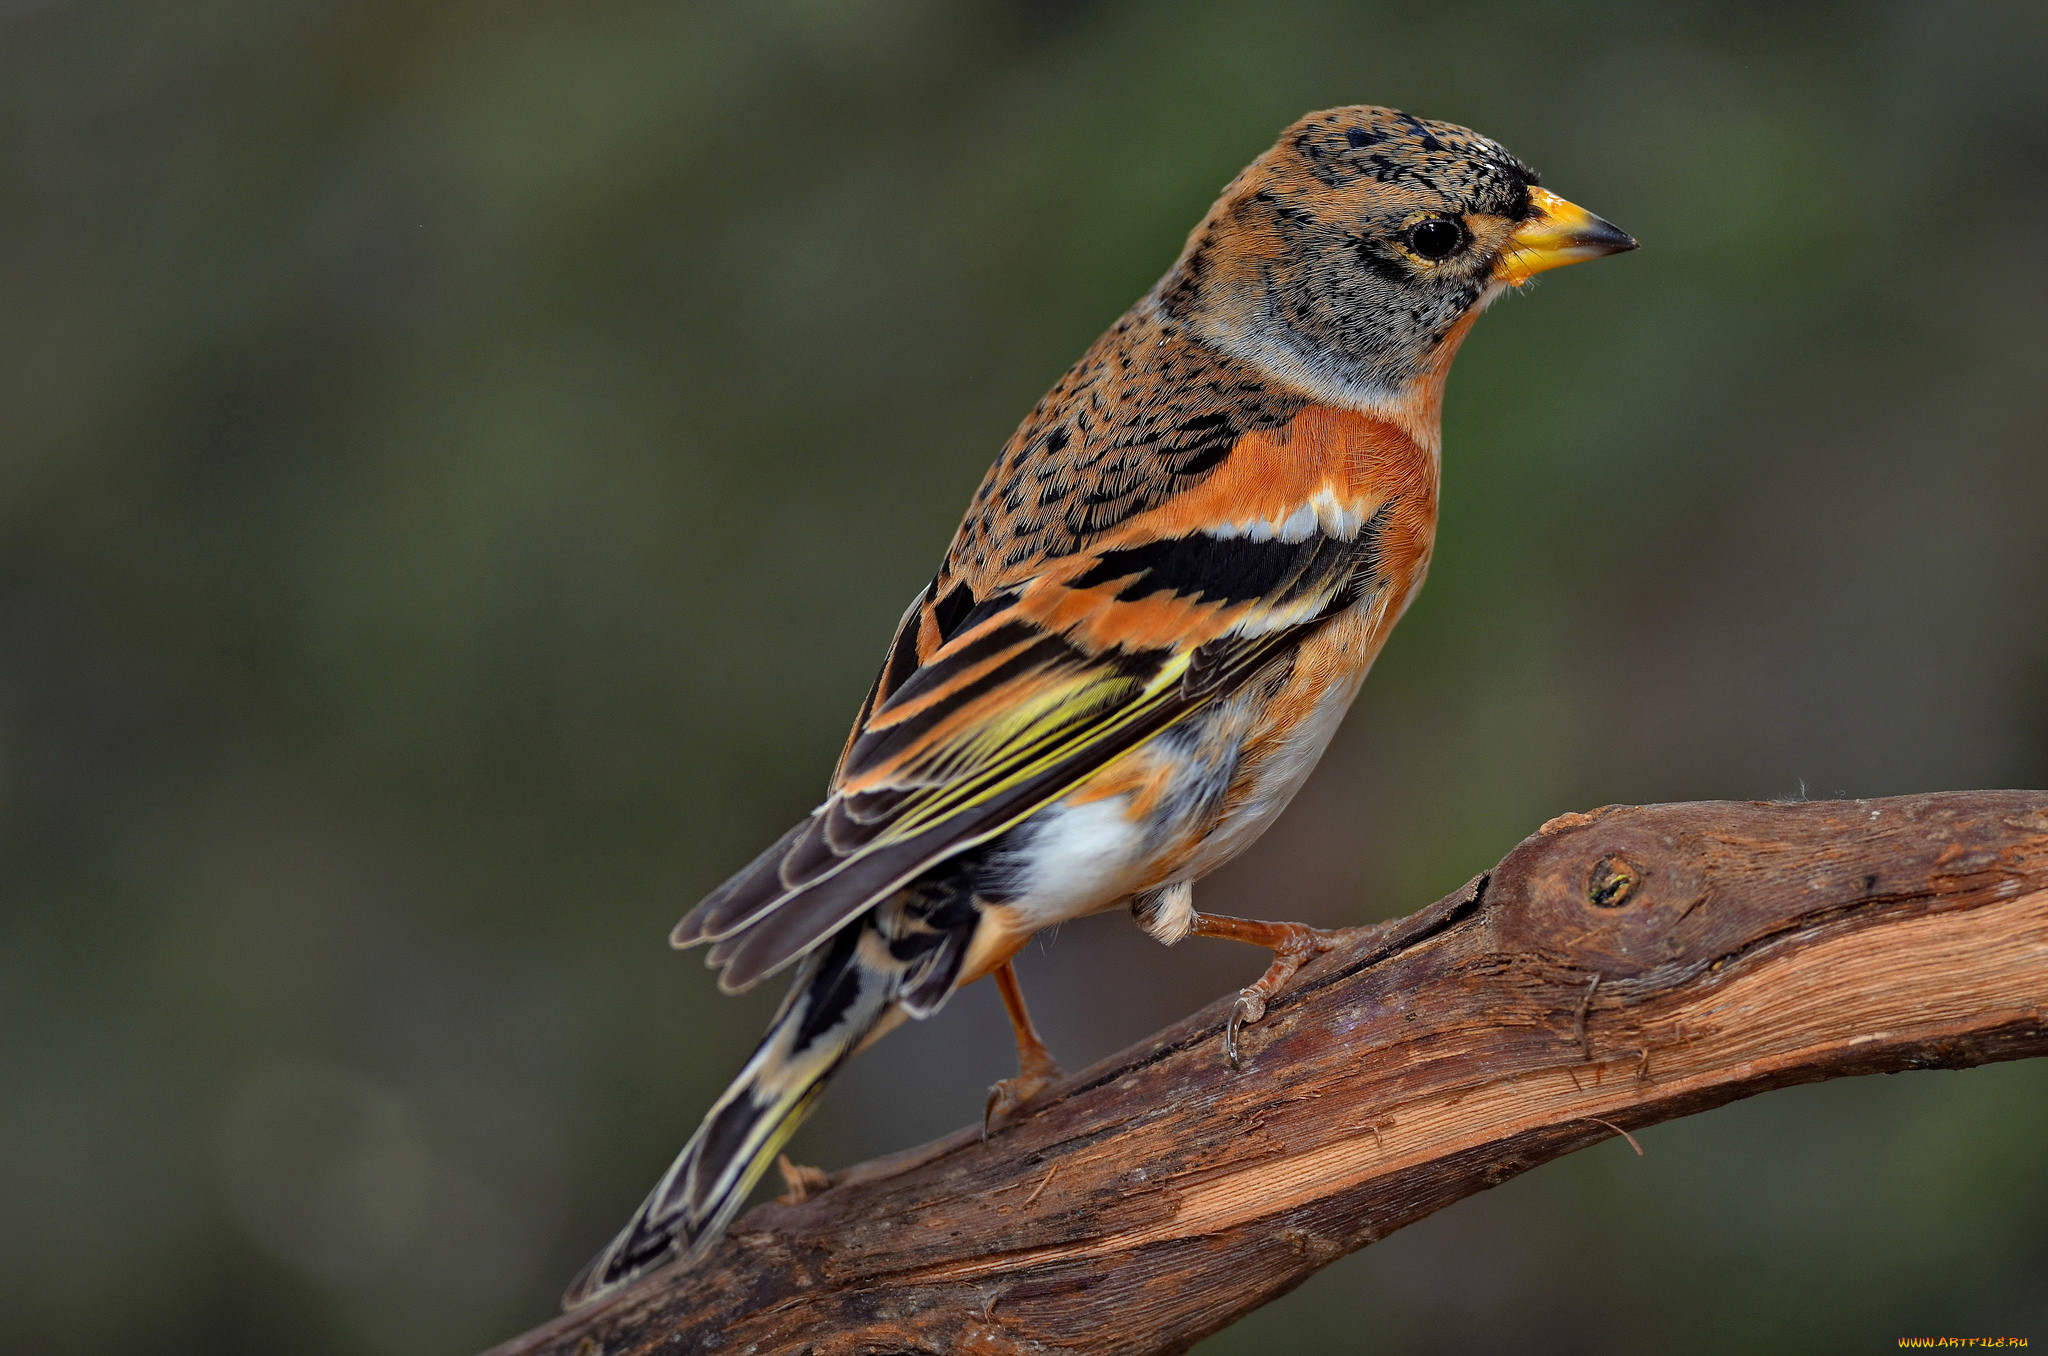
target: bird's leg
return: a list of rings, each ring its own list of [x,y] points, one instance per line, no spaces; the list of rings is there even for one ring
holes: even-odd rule
[[[985,1107],[984,1139],[992,1126],[999,1128],[1041,1091],[1062,1076],[1062,1070],[1036,1031],[1028,1012],[1011,963],[1006,960],[992,972],[1012,1025],[1018,1050],[1020,1073],[1014,1078],[1000,1081],[993,1086]]]
[[[1262,978],[1239,992],[1225,1031],[1225,1055],[1233,1069],[1241,1065],[1236,1033],[1242,1024],[1258,1022],[1264,1015],[1268,1004],[1312,955],[1327,951],[1356,934],[1356,929],[1324,930],[1297,923],[1253,920],[1196,912],[1187,935],[1217,938],[1262,946],[1274,951],[1274,959]]]
[[[811,1166],[795,1164],[784,1154],[778,1154],[776,1165],[785,1185],[785,1193],[777,1198],[779,1203],[790,1205],[801,1204],[811,1196],[827,1189],[831,1184],[830,1175],[824,1170]]]

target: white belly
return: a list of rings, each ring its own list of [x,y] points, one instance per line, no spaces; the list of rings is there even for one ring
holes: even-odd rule
[[[1013,912],[1019,926],[1032,931],[1112,906],[1138,886],[1148,861],[1146,827],[1130,818],[1130,796],[1115,796],[1083,803],[1053,802],[1013,832],[1019,841],[991,863],[994,892]]]
[[[1016,829],[987,860],[983,891],[991,902],[1003,904],[1009,927],[1030,932],[1118,905],[1140,889],[1194,881],[1249,847],[1283,810],[1308,777],[1339,725],[1357,684],[1335,688],[1254,768],[1244,768],[1239,757],[1244,740],[1258,718],[1258,697],[1248,694],[1220,703],[1210,714],[1132,755],[1166,771],[1166,786],[1146,819],[1132,818],[1132,794],[1075,801],[1088,793],[1085,786],[1046,807]]]

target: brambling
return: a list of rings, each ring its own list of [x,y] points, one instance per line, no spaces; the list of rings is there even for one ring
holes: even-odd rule
[[[677,948],[704,944],[729,993],[795,964],[794,981],[764,1039],[630,1223],[570,1286],[571,1307],[622,1286],[678,1253],[700,1255],[719,1237],[840,1063],[909,1017],[929,1017],[960,987],[992,974],[1015,1028],[1021,1073],[995,1087],[983,1125],[1010,1117],[1060,1072],[1030,1022],[1010,959],[1038,929],[1122,905],[1160,942],[1219,936],[1272,949],[1271,968],[1240,994],[1226,1034],[1233,1063],[1238,1023],[1255,1021],[1304,960],[1338,935],[1301,926],[1198,913],[1191,885],[1252,843],[1301,787],[1427,571],[1437,516],[1443,386],[1471,323],[1501,293],[1548,269],[1636,247],[1630,236],[1539,186],[1536,174],[1486,136],[1379,107],[1345,107],[1304,117],[1225,188],[1166,275],[1065,374],[1022,422],[981,484],[937,573],[906,610],[819,807],[683,918],[670,939]]]

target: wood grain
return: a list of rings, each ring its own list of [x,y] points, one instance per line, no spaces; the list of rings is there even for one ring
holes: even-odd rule
[[[759,1206],[695,1269],[671,1268],[605,1305],[573,1313],[496,1349],[496,1356],[683,1352],[1174,1352],[1292,1288],[1321,1266],[1465,1196],[1612,1135],[1793,1083],[1854,1074],[1969,1065],[2048,1053],[2048,792],[1972,792],[1853,802],[1616,807],[1554,820],[1461,891],[1312,962],[1259,1024],[1243,1029],[1244,1068],[1229,1069],[1220,1048],[1227,999],[1054,1088],[1033,1115],[983,1144],[975,1130],[838,1175],[832,1188],[799,1206]]]

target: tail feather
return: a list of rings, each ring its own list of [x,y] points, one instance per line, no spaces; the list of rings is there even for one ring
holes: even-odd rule
[[[889,961],[879,933],[858,925],[844,929],[828,946],[808,960],[758,1048],[625,1228],[573,1281],[564,1296],[565,1309],[580,1306],[628,1284],[677,1256],[699,1257],[717,1242],[756,1184],[792,1136],[841,1062],[890,1014],[900,973]],[[879,948],[881,957],[862,956]]]
[[[958,858],[926,874],[840,930],[804,960],[764,1039],[625,1229],[578,1275],[563,1298],[572,1309],[626,1285],[676,1256],[700,1257],[716,1243],[843,1061],[907,1017],[927,1017],[946,1002],[981,916],[971,863]]]

